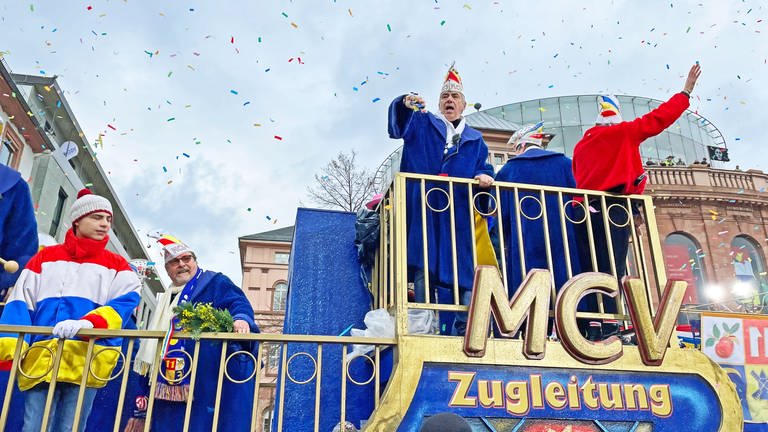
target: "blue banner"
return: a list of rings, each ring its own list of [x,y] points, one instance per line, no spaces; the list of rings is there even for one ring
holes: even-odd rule
[[[700,376],[692,374],[651,373],[591,370],[425,363],[416,392],[399,430],[404,431],[418,430],[424,418],[447,411],[459,414],[470,422],[475,430],[514,430],[524,432],[555,430],[627,432],[645,424],[656,432],[691,430],[702,432],[719,430],[722,419],[721,407],[714,389]]]

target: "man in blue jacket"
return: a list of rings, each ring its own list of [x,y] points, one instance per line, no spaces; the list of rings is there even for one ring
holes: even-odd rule
[[[217,379],[221,364],[221,341],[201,341],[194,395],[189,394],[190,375],[188,363],[194,350],[195,341],[176,339],[171,341],[165,358],[161,360],[160,375],[156,387],[152,430],[182,431],[187,402],[192,404],[190,430],[211,430],[213,425],[213,413],[217,397],[221,399],[218,429],[229,431],[250,431],[254,391],[254,383],[252,379],[240,384],[235,383],[224,377],[221,394],[217,394]],[[188,246],[172,236],[164,235],[158,241],[164,249],[165,268],[172,282],[172,286],[158,296],[157,306],[148,330],[167,330],[173,316],[173,307],[186,302],[211,304],[214,308],[228,310],[234,319],[234,332],[246,334],[260,331],[254,320],[253,308],[241,289],[222,273],[202,270],[198,265],[196,255]],[[245,380],[252,374],[255,366],[253,359],[245,354],[236,354],[226,365],[227,371],[233,380]],[[133,370],[142,375],[148,375],[155,357],[156,340],[142,341]],[[258,344],[230,342],[227,355],[244,350],[256,355],[258,351]],[[136,398],[138,419],[146,407],[149,385],[145,383]],[[142,430],[141,421],[131,421],[125,430]]]
[[[545,193],[545,212],[541,209],[539,192],[519,190],[517,206],[513,189],[505,188],[500,194],[508,287],[510,298],[514,295],[527,272],[533,268],[551,269],[557,290],[572,276],[581,273],[574,228],[568,219],[573,220],[571,206],[565,203],[570,199],[566,194],[560,201],[555,193]],[[496,175],[496,181],[520,183],[534,185],[575,188],[575,181],[572,173],[571,160],[561,153],[549,151],[543,148],[543,122],[533,125],[527,125],[518,130],[511,138],[512,152],[517,155],[508,161]],[[519,208],[523,245],[518,242],[517,212]],[[566,212],[566,230],[562,230],[560,212]],[[548,233],[551,265],[548,260],[545,240]],[[525,258],[525,268],[521,267],[520,254]],[[546,214],[547,226],[543,223]],[[568,255],[564,248],[568,244]]]
[[[488,149],[480,133],[467,125],[462,115],[466,105],[461,79],[452,64],[442,87],[439,102],[439,113],[435,114],[427,111],[424,99],[416,94],[398,96],[389,106],[388,130],[391,138],[404,140],[400,170],[404,172],[474,179],[481,188],[488,188],[493,182],[491,167],[487,165]],[[421,186],[419,181],[409,181],[406,187],[406,213],[408,280],[414,282],[416,302],[425,302],[428,288],[432,302],[437,287],[439,303],[454,303],[453,286],[458,285],[462,304],[468,304],[474,275],[472,248],[474,237],[471,226],[473,211],[469,204],[469,189],[467,185],[458,183],[453,184],[453,203],[448,203],[449,189],[447,182],[427,181],[425,186],[426,204],[427,269],[429,277],[429,288],[424,285],[425,265],[422,224],[422,209]],[[451,210],[454,216],[456,257],[454,256],[451,235]],[[473,195],[479,191],[475,185]]]

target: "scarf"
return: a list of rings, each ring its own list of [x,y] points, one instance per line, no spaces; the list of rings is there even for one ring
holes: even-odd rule
[[[162,293],[158,294],[156,307],[148,330],[168,332],[173,321],[175,331],[181,330],[173,310],[178,304],[188,302],[203,271],[199,267],[197,272],[190,281],[182,287],[174,285]],[[158,382],[155,391],[155,398],[174,401],[182,401],[187,400],[190,376],[180,379],[184,374],[187,356],[181,353],[176,352],[165,356],[161,361],[165,364],[165,382]],[[141,375],[147,375],[156,358],[157,341],[152,339],[142,339],[134,364],[133,370]],[[169,343],[169,350],[185,350],[185,340],[171,339]]]

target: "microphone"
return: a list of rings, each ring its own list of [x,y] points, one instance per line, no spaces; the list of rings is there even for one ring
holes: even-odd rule
[[[478,111],[480,110],[482,106],[481,103],[477,102],[478,103],[475,103],[473,107]]]

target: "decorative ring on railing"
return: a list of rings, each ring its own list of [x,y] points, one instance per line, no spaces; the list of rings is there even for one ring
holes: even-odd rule
[[[244,350],[240,350],[232,353],[226,358],[224,365],[224,373],[227,379],[232,382],[236,384],[240,384],[244,383],[248,381],[255,376],[258,369],[257,360],[254,355],[250,352]],[[228,373],[227,368],[228,363],[233,356],[240,353],[245,354],[249,356],[253,359],[254,365],[255,366],[253,372],[246,378],[242,380],[236,380],[230,377]]]
[[[488,217],[493,215],[497,211],[496,199],[493,195],[487,192],[482,191],[475,194],[473,198],[473,206],[474,210],[478,212],[482,216]],[[488,195],[490,198],[493,205],[488,207],[493,209],[486,212],[480,211],[477,207],[477,198],[482,195]]]
[[[94,355],[89,366],[89,375],[93,376],[96,380],[104,382],[108,382],[120,376],[125,368],[125,362],[126,358],[122,351],[114,347],[108,347],[101,350]],[[94,373],[93,369],[93,365],[95,362],[96,357],[107,351],[113,351],[117,352],[122,359],[121,369],[115,374],[106,379],[98,376]]]
[[[627,208],[621,204],[615,203],[608,206],[607,211],[608,209],[608,219],[609,223],[615,226],[620,228],[628,226],[630,222],[630,214]],[[625,211],[626,216],[626,220],[623,224],[619,224],[615,222],[611,216],[611,210],[614,206],[620,208]]]
[[[359,386],[363,386],[368,384],[374,379],[376,370],[375,372],[376,367],[375,362],[370,356],[363,354],[359,356],[354,357],[347,362],[347,367],[346,374],[348,379],[355,384]],[[352,361],[361,357],[367,359],[371,363],[372,369],[372,374],[369,379],[363,382],[359,382],[352,378],[350,374],[350,366]]]
[[[42,378],[48,374],[52,370],[53,366],[53,361],[49,362],[49,365],[45,372],[40,375],[34,376],[28,375],[23,371],[22,366],[24,360],[32,349],[40,349],[47,350],[51,355],[51,359],[53,359],[54,353],[52,349],[46,346],[32,345],[27,348],[22,355],[17,367],[20,374],[26,378],[30,380],[36,380]]]
[[[309,354],[305,352],[297,352],[288,359],[286,363],[286,375],[293,383],[301,385],[309,382],[314,379],[317,373],[317,363],[315,359]],[[290,364],[293,359],[300,355],[304,355],[311,359],[313,364],[314,368],[312,375],[306,380],[302,381],[298,381],[294,379],[290,373]]]
[[[446,211],[450,206],[450,197],[447,191],[437,187],[435,187],[428,190],[425,194],[425,205],[431,210],[438,213]],[[434,191],[440,191],[445,195],[447,203],[445,207],[441,209],[436,209],[430,205],[429,200],[429,195]]]
[[[541,218],[543,215],[543,206],[540,200],[532,195],[527,195],[522,197],[519,201],[519,208],[520,214],[524,217],[529,220],[535,220]],[[531,217],[527,215],[523,209],[523,204],[526,199],[532,199],[539,204],[540,211],[535,217]]]
[[[585,222],[587,217],[587,208],[584,203],[573,199],[571,199],[563,204],[562,210],[565,218],[570,222],[574,224],[580,224]],[[571,218],[567,210],[568,206],[572,206],[574,203],[582,208],[583,214],[582,218],[577,221]]]
[[[186,373],[183,374],[178,380],[168,379],[162,371],[162,364],[159,369],[160,375],[165,381],[172,385],[177,384],[185,380],[187,376],[191,373],[192,369],[191,365],[193,360],[190,354],[184,350],[180,349],[169,350],[166,354],[166,356],[171,353],[176,352],[180,352],[186,356],[189,360],[189,364],[190,366]]]

